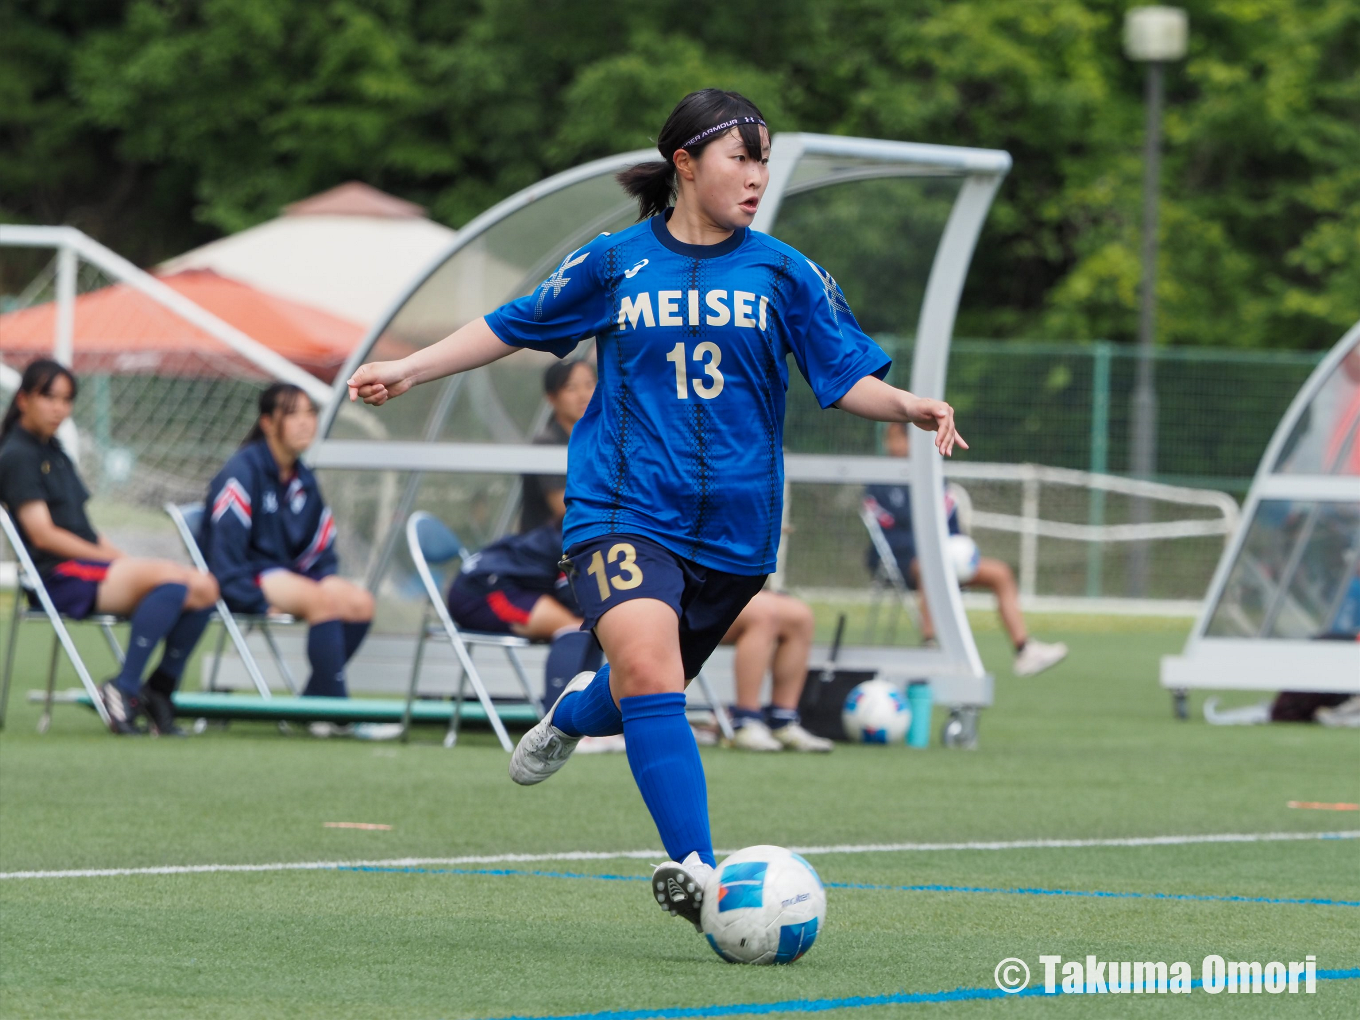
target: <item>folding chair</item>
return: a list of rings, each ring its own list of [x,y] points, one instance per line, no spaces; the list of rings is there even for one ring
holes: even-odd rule
[[[461,668],[453,710],[444,741],[445,747],[453,747],[457,741],[466,684],[470,682],[504,750],[508,753],[513,751],[513,744],[473,662],[472,650],[480,645],[503,650],[525,694],[525,698],[541,719],[542,713],[517,650],[532,643],[521,636],[460,631],[447,609],[442,590],[431,569],[431,565],[441,566],[455,559],[464,560],[470,555],[456,535],[435,516],[419,510],[407,519],[406,538],[410,556],[425,589],[427,604],[423,611],[402,724],[404,741],[409,731],[413,703],[416,696],[426,641],[431,638],[445,638],[454,650]],[[435,620],[430,621],[432,608]]]
[[[266,641],[280,676],[291,694],[298,695],[299,687],[278,646],[271,627],[296,625],[299,621],[295,617],[285,614],[234,614],[220,597],[215,608],[223,627],[219,634],[207,688],[210,692],[215,690],[223,655],[226,638],[230,637],[257,691],[264,700],[273,697],[258,663],[245,640],[257,628]],[[168,503],[163,507],[174,523],[184,546],[195,566],[206,573],[210,571],[196,539],[201,526],[204,509],[202,504],[181,504]]]
[[[101,720],[108,726],[109,717],[97,687],[75,646],[67,626],[68,619],[58,613],[28,552],[21,541],[16,525],[5,508],[0,506],[0,526],[19,563],[19,584],[15,591],[3,676],[0,680],[0,728],[3,728],[14,664],[19,626],[26,621],[47,620],[53,628],[54,636],[49,666],[43,712],[37,730],[44,734],[50,726],[59,646],[64,649]],[[111,628],[124,621],[122,617],[106,614],[94,614],[78,621],[99,626],[120,666],[125,656]],[[36,597],[41,609],[27,608]]]

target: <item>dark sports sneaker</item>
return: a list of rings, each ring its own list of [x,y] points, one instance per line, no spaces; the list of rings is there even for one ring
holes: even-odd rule
[[[137,721],[143,710],[140,697],[131,697],[117,687],[113,680],[108,680],[100,688],[100,693],[109,717],[109,729],[116,735],[141,735],[145,732],[137,726]]]
[[[657,866],[652,877],[653,894],[658,904],[672,916],[679,916],[693,924],[697,931],[702,933],[701,908],[704,895],[704,888],[714,869],[700,860],[697,853],[691,853],[682,864],[670,860]]]
[[[159,736],[186,737],[185,731],[177,725],[172,700],[168,695],[148,685],[143,685],[141,692],[141,700],[143,709],[149,721],[152,734]]]

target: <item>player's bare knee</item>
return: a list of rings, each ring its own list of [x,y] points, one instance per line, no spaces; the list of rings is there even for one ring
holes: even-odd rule
[[[368,622],[372,620],[375,610],[375,600],[372,594],[365,589],[356,586],[351,589],[351,598],[348,618],[353,622]]]
[[[638,649],[611,656],[612,675],[618,679],[621,698],[683,690],[683,680],[658,663],[659,656],[652,654],[646,649]]]
[[[344,618],[346,606],[345,600],[337,593],[325,586],[315,585],[307,599],[304,614],[309,623],[315,624]]]
[[[186,601],[186,607],[196,611],[210,607],[215,604],[220,594],[217,580],[210,574],[199,571],[190,571],[188,577],[188,595]]]
[[[815,620],[811,608],[805,603],[792,599],[786,599],[787,605],[783,607],[785,624],[785,629],[796,636],[811,638],[814,632]]]

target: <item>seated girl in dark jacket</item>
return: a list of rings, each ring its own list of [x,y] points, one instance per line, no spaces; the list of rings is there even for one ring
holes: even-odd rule
[[[178,684],[189,655],[204,630],[219,590],[212,576],[168,560],[128,557],[94,530],[84,510],[89,494],[55,434],[69,416],[78,390],[74,374],[58,362],[41,358],[28,366],[0,428],[0,500],[15,520],[22,540],[58,612],[77,620],[97,612],[130,617],[131,633],[122,670],[100,688],[114,734],[140,734],[138,719],[145,713],[157,734],[179,734],[170,697]],[[144,685],[141,678],[154,647],[164,638],[165,646],[159,665]]]
[[[545,710],[553,705],[564,686],[579,672],[598,669],[602,654],[591,632],[581,630],[582,619],[571,584],[559,565],[562,555],[561,523],[557,519],[522,534],[505,536],[468,557],[450,586],[447,601],[452,618],[461,629],[485,633],[516,634],[534,640],[552,642],[545,668]]]
[[[309,622],[307,649],[312,672],[303,695],[346,697],[345,666],[364,639],[373,618],[374,600],[365,589],[338,576],[334,521],[311,470],[299,459],[317,434],[316,409],[304,391],[292,384],[274,383],[260,396],[258,420],[242,445],[210,483],[199,543],[230,609],[243,613],[284,612]]]

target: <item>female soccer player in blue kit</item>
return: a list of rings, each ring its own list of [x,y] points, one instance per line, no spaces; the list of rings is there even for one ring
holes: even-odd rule
[[[685,96],[663,125],[657,145],[664,159],[621,172],[619,182],[640,202],[641,222],[616,234],[603,234],[571,253],[539,288],[400,361],[365,364],[348,380],[350,397],[379,405],[419,383],[482,366],[525,347],[567,356],[584,338],[597,337],[599,380],[592,402],[570,437],[564,532],[565,558],[587,629],[593,629],[609,661],[599,672],[576,675],[547,716],[520,740],[510,763],[511,778],[525,786],[543,781],[563,765],[581,737],[625,733],[630,767],[671,859],[657,868],[652,887],[660,906],[698,925],[703,886],[714,865],[703,769],[685,713],[685,688],[776,563],[783,487],[782,433],[790,353],[820,402],[872,420],[906,422],[936,433],[936,446],[946,455],[962,442],[949,404],[916,396],[883,383],[891,361],[859,327],[832,276],[785,243],[749,229],[768,181],[769,135],[758,107],[737,93],[708,89]]]

